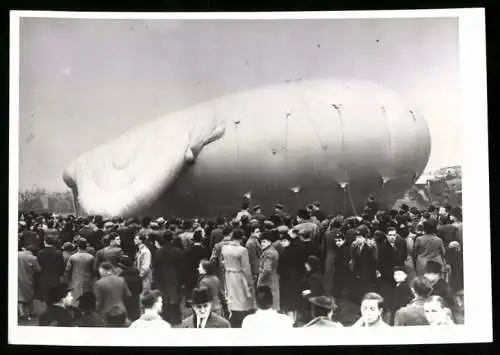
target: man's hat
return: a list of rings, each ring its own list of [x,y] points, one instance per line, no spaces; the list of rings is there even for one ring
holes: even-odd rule
[[[72,289],[68,287],[68,285],[64,283],[59,283],[51,288],[48,293],[47,302],[50,304],[55,303],[59,301],[66,296],[68,292],[72,291]]]
[[[261,207],[260,205],[256,205],[253,207],[253,211],[255,211],[262,208]]]
[[[108,221],[104,223],[104,228],[109,229],[107,228],[112,228],[116,225],[113,222],[109,221]]]
[[[439,274],[441,273],[443,268],[442,264],[432,260],[428,260],[425,267],[425,273],[435,273]]]
[[[322,204],[318,201],[314,201],[313,204],[315,206],[319,208],[321,205]]]
[[[165,219],[162,217],[158,217],[160,218],[156,219],[156,222],[160,224],[161,224],[165,223]]]
[[[333,310],[337,307],[336,306],[334,299],[330,297],[326,296],[321,296],[317,297],[313,297],[309,298],[309,302],[316,306],[317,307],[329,310]]]
[[[280,210],[284,208],[283,204],[279,203],[277,203],[273,206],[277,209],[281,209]]]
[[[210,302],[212,302],[213,298],[213,297],[209,288],[205,287],[201,287],[193,290],[191,300],[191,304],[198,305]]]
[[[409,206],[406,204],[401,204],[400,209],[404,211],[408,211],[409,210]]]

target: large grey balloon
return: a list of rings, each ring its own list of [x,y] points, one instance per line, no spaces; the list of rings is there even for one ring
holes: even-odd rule
[[[259,203],[269,212],[273,204],[279,201],[291,209],[299,208],[312,201],[319,200],[325,210],[348,214],[360,212],[371,193],[385,206],[391,205],[419,177],[426,165],[430,154],[430,134],[424,118],[394,93],[370,82],[342,79],[328,80],[293,81],[236,93],[205,102],[147,123],[107,144],[79,156],[64,172],[64,182],[74,190],[83,213],[106,215],[195,216],[211,217],[218,214],[234,212],[240,205],[244,193],[251,192],[252,203]]]

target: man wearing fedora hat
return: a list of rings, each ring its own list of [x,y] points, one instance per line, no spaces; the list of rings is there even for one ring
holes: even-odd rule
[[[201,287],[193,289],[191,300],[191,305],[193,312],[193,314],[184,320],[181,325],[181,328],[231,328],[230,322],[212,311],[213,297],[209,288],[205,287]]]
[[[343,328],[342,324],[333,321],[332,317],[336,308],[337,307],[333,298],[326,296],[320,296],[318,297],[311,297],[309,300],[312,306],[312,314],[314,318],[308,323],[303,327],[332,327]]]

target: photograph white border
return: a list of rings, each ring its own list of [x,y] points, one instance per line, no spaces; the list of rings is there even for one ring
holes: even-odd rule
[[[317,345],[363,345],[492,342],[492,305],[490,235],[489,217],[489,181],[487,119],[485,14],[483,8],[465,9],[321,12],[183,13],[145,13],[10,11],[10,69],[9,196],[9,240],[8,315],[8,340],[10,344],[43,345],[118,346],[162,346]],[[86,328],[62,328],[17,326],[17,241],[17,225],[19,170],[19,41],[20,17],[100,19],[183,19],[198,20],[202,19],[219,20],[338,19],[383,18],[442,18],[457,17],[459,21],[459,49],[461,121],[463,159],[463,202],[464,232],[464,260],[465,324],[451,327],[395,327],[387,329],[346,328],[334,331],[317,328],[295,328],[282,333],[278,331],[272,334],[238,329],[173,329],[169,332],[134,329]]]

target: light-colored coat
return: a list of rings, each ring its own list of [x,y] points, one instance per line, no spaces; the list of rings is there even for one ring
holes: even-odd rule
[[[279,286],[278,264],[279,260],[279,255],[277,251],[274,247],[270,246],[262,251],[259,264],[259,276],[257,284],[258,287],[262,286],[266,286],[270,287],[272,294],[273,298],[273,302],[272,309],[279,310],[280,301]]]
[[[293,328],[294,320],[290,317],[279,313],[273,309],[261,310],[259,309],[253,314],[246,316],[243,320],[242,325],[242,329],[252,329],[260,331],[267,330],[274,332],[278,329],[289,328]]]
[[[93,270],[94,256],[86,252],[79,251],[71,256],[68,260],[64,275],[64,279],[69,285],[72,290],[72,294],[75,301],[85,292],[93,290],[94,277]]]
[[[149,290],[151,289],[152,275],[152,268],[151,270],[152,259],[151,252],[147,246],[143,244],[141,244],[136,254],[135,259],[135,266],[139,271],[139,275],[142,279],[143,283],[143,291]]]
[[[224,269],[224,277],[226,293],[230,304],[230,309],[236,311],[247,311],[253,309],[255,306],[255,300],[253,286],[252,288],[253,279],[249,262],[248,252],[246,248],[242,246],[236,241],[232,241],[222,246],[221,255],[221,259]]]
[[[34,289],[34,283],[35,273],[42,271],[37,258],[29,251],[22,251],[18,253],[18,302],[27,303],[31,303],[33,299]]]
[[[147,310],[141,317],[130,324],[129,328],[155,329],[164,329],[171,328],[171,325],[167,322],[163,320],[161,316],[153,311]]]

